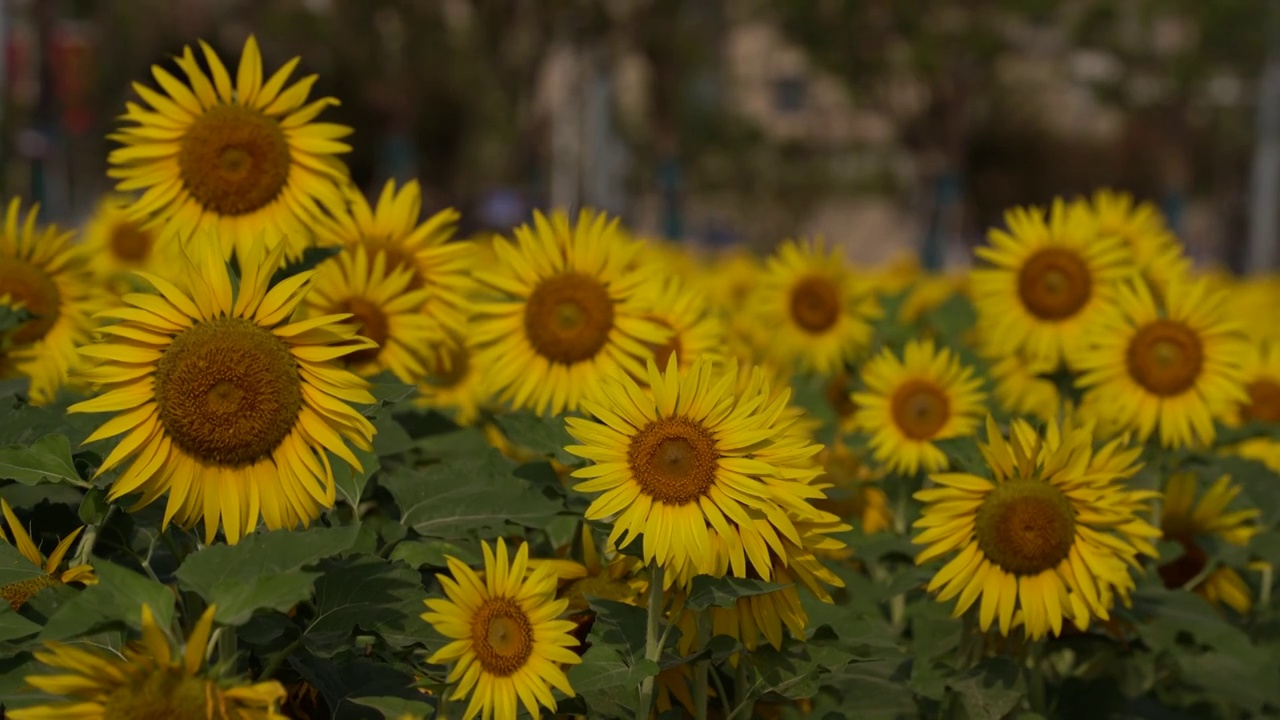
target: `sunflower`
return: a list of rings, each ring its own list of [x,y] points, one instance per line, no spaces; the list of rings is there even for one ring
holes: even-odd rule
[[[373,206],[355,187],[347,186],[340,203],[326,205],[328,212],[316,219],[314,226],[318,243],[324,246],[365,247],[372,261],[378,254],[386,255],[386,269],[389,274],[406,269],[412,274],[407,289],[423,293],[421,311],[454,337],[461,337],[468,315],[468,308],[474,287],[470,274],[478,255],[478,245],[472,241],[452,241],[460,215],[452,208],[441,210],[420,223],[423,196],[418,182],[411,181],[398,188],[394,180],[388,180]]]
[[[1213,569],[1204,575],[1210,560],[1201,543],[1209,536],[1233,546],[1244,547],[1262,529],[1256,522],[1261,513],[1257,508],[1251,508],[1228,511],[1228,507],[1243,489],[1232,482],[1230,476],[1222,476],[1197,500],[1197,480],[1194,474],[1179,473],[1170,476],[1165,489],[1161,523],[1164,540],[1180,543],[1184,552],[1182,556],[1157,568],[1166,588],[1181,588],[1198,579],[1194,591],[1211,602],[1220,602],[1243,614],[1250,610],[1252,603],[1249,587],[1236,569],[1224,566]]]
[[[452,411],[455,422],[461,425],[474,424],[491,399],[486,380],[487,373],[471,341],[454,342],[445,350],[447,357],[433,359],[426,375],[418,384],[414,402],[417,407],[445,411]]]
[[[1153,294],[1144,282],[1124,287],[1114,307],[1103,313],[1091,331],[1095,342],[1082,361],[1083,373],[1077,383],[1087,391],[1083,402],[1101,418],[1135,430],[1143,441],[1159,430],[1160,443],[1169,448],[1212,443],[1215,436],[1214,417],[1224,417],[1235,405],[1248,399],[1239,365],[1241,346],[1237,325],[1224,315],[1225,294],[1210,292],[1202,280],[1187,284],[1175,280],[1167,290],[1162,315]]]
[[[588,520],[613,519],[609,542],[625,548],[642,532],[645,563],[657,563],[668,571],[663,581],[684,582],[715,568],[716,556],[712,535],[724,542],[734,576],[746,577],[746,558],[760,578],[771,579],[773,567],[769,549],[782,553],[784,539],[800,546],[803,541],[792,517],[803,519],[820,515],[807,501],[824,495],[806,483],[822,471],[811,462],[819,447],[800,436],[784,433],[787,392],[774,399],[758,369],[742,392],[733,392],[738,373],[735,362],[723,370],[704,357],[682,372],[673,356],[663,374],[649,361],[649,386],[643,389],[627,376],[614,374],[601,381],[595,399],[583,402],[584,409],[599,419],[566,418],[568,432],[582,444],[565,447],[568,452],[595,462],[571,474],[584,480],[573,487],[583,493],[599,493],[584,513]]]
[[[1245,278],[1206,276],[1205,280],[1215,287],[1227,293],[1227,316],[1235,318],[1266,318],[1280,303],[1280,276],[1272,274]],[[1251,322],[1242,324],[1242,329],[1250,340],[1280,343],[1280,323],[1266,322]]]
[[[322,110],[339,102],[328,97],[306,102],[317,76],[311,75],[286,88],[285,84],[300,60],[295,57],[263,82],[263,63],[256,40],[251,34],[244,46],[234,84],[222,61],[207,43],[200,43],[209,71],[202,69],[189,45],[175,61],[189,82],[184,83],[158,65],[151,70],[163,93],[134,82],[133,88],[151,109],[130,102],[122,119],[131,124],[108,137],[125,145],[110,152],[108,176],[117,179],[120,192],[145,191],[130,210],[131,217],[157,229],[162,240],[216,237],[225,258],[256,243],[286,242],[289,257],[297,256],[312,237],[308,226],[317,209],[316,201],[340,202],[340,186],[347,181],[347,168],[334,156],[350,151],[350,146],[338,140],[351,133],[350,127],[313,121]]]
[[[157,233],[129,215],[128,209],[133,199],[124,195],[107,195],[101,200],[85,227],[83,237],[85,254],[93,258],[88,268],[105,287],[118,294],[135,289],[131,274],[137,270],[150,271],[163,267],[168,257],[168,247],[158,242]]]
[[[863,458],[853,452],[841,442],[837,442],[824,449],[817,457],[825,472],[817,480],[831,486],[826,492],[826,498],[814,502],[815,507],[842,518],[860,520],[862,533],[869,535],[892,528],[893,518],[886,493],[878,482],[879,478],[862,462]]]
[[[496,553],[487,542],[483,544],[485,567],[483,578],[453,557],[445,557],[453,577],[437,575],[448,599],[430,598],[425,601],[429,610],[420,617],[451,641],[428,659],[428,663],[454,663],[447,680],[457,685],[450,699],[457,700],[472,694],[463,720],[476,716],[514,718],[520,704],[534,717],[539,717],[539,704],[553,710],[557,705],[550,689],[555,688],[571,698],[575,695],[561,666],[581,663],[581,658],[570,649],[579,644],[572,634],[574,622],[556,619],[567,609],[568,600],[555,600],[556,577],[550,565],[528,573],[528,544],[522,543],[513,560],[509,561],[505,540],[498,538]]]
[[[803,539],[801,545],[784,540],[781,553],[772,554],[772,581],[785,587],[770,592],[738,598],[731,607],[709,607],[711,636],[727,635],[739,641],[746,650],[755,652],[762,640],[778,651],[782,647],[784,628],[795,639],[805,640],[809,617],[801,602],[799,588],[803,587],[821,602],[830,604],[834,601],[828,587],[844,587],[844,582],[815,556],[815,552],[831,553],[845,548],[845,543],[830,537],[831,533],[847,531],[851,526],[838,522],[797,523]],[[677,649],[685,656],[692,654],[698,634],[698,613],[685,609],[676,619],[682,634]],[[722,578],[729,572],[729,549],[717,534],[711,536],[715,561],[711,575]],[[768,521],[757,519],[753,523],[761,525]]]
[[[107,720],[129,718],[169,718],[173,720],[193,720],[217,717],[244,720],[289,720],[278,710],[286,692],[279,682],[270,681],[247,685],[223,682],[204,676],[201,672],[212,629],[215,607],[210,606],[198,620],[182,650],[173,647],[166,631],[158,626],[150,606],[141,606],[142,642],[126,647],[123,656],[87,650],[56,642],[46,642],[47,650],[34,652],[35,659],[62,674],[27,675],[26,682],[37,690],[66,700],[7,711],[12,720]]]
[[[1161,294],[1173,280],[1185,277],[1191,269],[1191,262],[1184,254],[1181,244],[1168,227],[1160,211],[1150,202],[1135,203],[1134,198],[1127,193],[1117,193],[1107,189],[1099,189],[1093,196],[1091,201],[1079,200],[1092,214],[1099,236],[1113,236],[1121,238],[1128,247],[1138,271]]]
[[[490,388],[502,400],[514,406],[553,414],[577,410],[585,393],[604,376],[616,368],[641,377],[650,346],[666,344],[670,333],[646,318],[643,293],[651,276],[642,270],[625,271],[639,245],[621,236],[617,221],[585,209],[572,227],[563,212],[548,217],[535,212],[534,223],[515,229],[516,244],[500,239],[494,245],[500,261],[495,271],[474,273],[477,279],[499,295],[495,299],[477,304],[470,333],[477,343],[480,359],[490,370]]]
[[[125,305],[101,314],[123,322],[101,328],[105,340],[81,351],[101,363],[85,373],[91,381],[111,389],[102,395],[72,406],[70,412],[119,412],[89,437],[86,443],[125,434],[99,467],[98,476],[133,456],[133,462],[111,483],[110,500],[141,490],[135,510],[169,491],[164,523],[174,519],[187,528],[203,517],[207,542],[212,542],[220,521],[231,544],[257,527],[259,512],[270,530],[305,525],[334,503],[335,487],[329,452],[358,469],[361,465],[346,443],[369,451],[374,427],[351,404],[374,404],[365,381],[334,365],[333,360],[373,346],[337,315],[287,322],[312,283],[313,271],[296,274],[269,288],[283,248],[279,244],[265,256],[244,256],[237,291],[219,252],[206,243],[185,267],[184,289],[150,273],[140,275],[160,293],[124,295]]]
[[[984,411],[985,394],[971,368],[964,366],[949,348],[937,348],[931,340],[912,340],[905,346],[901,360],[888,348],[864,366],[861,377],[867,390],[853,394],[855,426],[869,434],[874,458],[895,473],[913,475],[923,468],[927,473],[946,469],[947,457],[933,442],[972,433]]]
[[[1229,420],[1234,425],[1253,422],[1275,425],[1280,422],[1280,343],[1268,340],[1244,342],[1239,347],[1240,370],[1246,393],[1247,399],[1234,407]]]
[[[1091,215],[1078,205],[1069,206],[1060,199],[1055,200],[1047,218],[1040,208],[1015,208],[1004,214],[1008,230],[991,229],[988,246],[978,248],[975,253],[993,267],[972,271],[970,285],[981,328],[993,350],[1004,356],[1020,352],[1026,357],[1076,367],[1101,312],[1109,305],[1117,281],[1134,273],[1129,250],[1117,236],[1099,236]]]
[[[70,372],[80,363],[75,348],[89,339],[92,325],[89,318],[98,303],[93,291],[93,281],[88,269],[88,258],[81,249],[70,244],[74,233],[64,232],[54,225],[37,227],[38,205],[33,205],[22,219],[21,202],[16,197],[8,204],[0,247],[0,308],[8,312],[25,312],[28,318],[0,334],[0,377],[24,376],[30,379],[30,396],[33,403],[42,405],[52,402],[59,388],[67,382]]]
[[[767,351],[782,365],[827,376],[836,374],[866,347],[872,336],[871,319],[879,316],[880,311],[869,286],[863,285],[836,248],[826,249],[822,240],[801,242],[787,241],[769,258],[755,295],[755,319],[763,332],[768,333]]]
[[[925,504],[913,542],[927,547],[914,559],[918,565],[945,555],[954,555],[927,586],[943,602],[960,596],[952,615],[958,618],[980,598],[979,623],[984,632],[998,619],[1001,633],[1007,635],[1019,615],[1030,638],[1061,634],[1064,616],[1083,628],[1091,617],[1107,620],[1114,589],[1131,586],[1128,563],[1136,552],[1114,529],[1135,520],[1133,505],[1125,503],[1119,476],[1108,472],[1091,472],[1092,438],[1088,426],[1063,434],[1053,450],[1038,435],[1031,445],[1017,432],[1006,442],[991,417],[987,419],[987,443],[979,445],[991,477],[960,473],[932,474],[936,487],[915,492],[915,498]],[[1049,423],[1048,435],[1058,434],[1056,423]]]
[[[991,380],[994,398],[1003,410],[1012,415],[1033,417],[1045,421],[1057,417],[1063,402],[1062,394],[1056,383],[1047,376],[1056,370],[1056,362],[1043,359],[1026,358],[1020,351],[1011,354],[990,358],[987,370]]]
[[[363,244],[341,250],[337,255],[322,262],[316,269],[315,281],[304,299],[308,316],[317,317],[346,314],[359,323],[359,332],[377,346],[345,355],[345,365],[361,376],[371,376],[388,369],[403,383],[417,383],[440,361],[436,356],[446,335],[435,319],[420,310],[431,294],[424,288],[411,289],[410,284],[414,276],[413,268],[391,263],[386,252],[371,253]]]
[[[61,540],[47,560],[43,557],[31,537],[22,526],[7,501],[0,497],[0,508],[12,535],[12,542],[20,554],[45,574],[0,586],[0,598],[9,603],[12,609],[16,611],[37,593],[48,587],[76,582],[87,585],[96,584],[97,579],[90,565],[78,565],[59,572],[63,560],[83,528],[78,528]],[[0,542],[10,542],[4,530],[0,527]]]
[[[666,342],[648,344],[657,365],[665,368],[668,358],[674,354],[686,368],[704,354],[720,352],[723,345],[723,334],[721,324],[702,294],[690,288],[684,281],[668,276],[653,279],[651,286],[642,292],[647,310],[645,317],[668,332]]]

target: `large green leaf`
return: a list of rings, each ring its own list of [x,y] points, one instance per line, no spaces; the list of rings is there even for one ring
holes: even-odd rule
[[[141,629],[141,609],[144,604],[149,605],[159,626],[167,629],[173,620],[175,596],[172,589],[132,569],[104,561],[96,561],[94,566],[98,581],[58,608],[41,633],[41,639],[60,640],[82,636],[114,626],[122,622],[136,629]]]
[[[11,479],[30,485],[42,482],[63,482],[88,488],[90,484],[81,479],[72,461],[70,441],[63,434],[52,434],[40,438],[30,445],[11,445],[0,449],[0,478]]]
[[[12,545],[7,542],[0,541],[0,586],[37,579],[45,575],[43,569],[24,556]]]
[[[398,468],[382,477],[380,483],[391,493],[400,509],[402,522],[425,536],[447,539],[466,537],[478,532],[494,534],[508,531],[511,526],[543,527],[563,509],[562,505],[544,496],[524,480],[513,475],[513,464],[494,451],[472,457],[452,459],[415,472],[407,468]]]
[[[375,453],[361,450],[357,448],[352,451],[361,463],[361,469],[357,469],[340,460],[334,460],[334,474],[337,493],[345,502],[353,507],[358,506],[370,477],[380,468],[379,456]]]
[[[12,610],[7,603],[0,603],[0,641],[6,642],[28,637],[41,631],[41,626]]]
[[[425,610],[423,603],[425,596],[418,573],[402,564],[384,560],[375,556],[354,556],[327,562],[321,565],[321,575],[315,586],[315,616],[303,631],[308,647],[315,654],[326,657],[352,645],[352,634],[358,627],[370,632],[388,624],[400,628],[405,628],[406,615],[410,615],[415,623],[426,625],[418,616]]]
[[[359,533],[359,527],[355,525],[337,528],[316,528],[299,532],[284,530],[251,535],[236,545],[216,545],[207,547],[187,558],[175,574],[183,585],[199,593],[209,602],[218,604],[216,618],[220,623],[236,625],[247,621],[255,610],[267,608],[283,611],[309,596],[317,574],[303,571],[304,567],[345,551],[353,545]]]
[[[396,697],[408,700],[421,700],[422,696],[413,686],[413,678],[386,664],[360,658],[338,658],[332,660],[310,654],[304,650],[290,655],[288,662],[304,679],[320,691],[332,712],[333,720],[382,720],[382,712],[358,701],[357,698],[384,697]]]
[[[571,465],[582,461],[563,449],[568,445],[579,444],[566,430],[564,419],[560,417],[544,417],[525,411],[497,415],[495,422],[507,438],[516,445],[555,459],[563,464]]]

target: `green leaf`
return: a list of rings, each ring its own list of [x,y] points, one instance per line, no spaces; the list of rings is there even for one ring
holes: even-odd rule
[[[384,663],[379,663],[361,658],[333,660],[315,656],[303,650],[290,655],[288,662],[304,679],[320,691],[332,712],[333,720],[363,720],[367,718],[378,719],[379,713],[355,699],[374,697],[398,697],[408,700],[421,700],[422,696],[413,686],[413,678]]]
[[[1008,658],[999,657],[986,660],[960,677],[953,680],[951,689],[959,695],[961,705],[973,720],[998,720],[1013,710],[1022,700],[1026,693],[1024,676],[1017,664]]]
[[[425,701],[408,699],[391,696],[381,696],[377,697],[360,697],[352,698],[351,702],[375,709],[382,713],[385,720],[400,720],[405,717],[416,718],[429,718],[434,716],[435,708]]]
[[[106,496],[106,492],[101,488],[93,487],[86,492],[78,508],[78,515],[81,521],[86,525],[99,523],[105,518],[110,506]]]
[[[362,469],[358,470],[343,461],[335,461],[334,475],[337,493],[346,503],[353,507],[357,507],[370,478],[380,467],[379,455],[354,447],[353,452],[362,465]]]
[[[402,620],[407,613],[412,613],[415,621],[426,624],[418,617],[425,609],[422,601],[425,597],[418,572],[398,563],[389,562],[375,556],[358,556],[322,563],[322,573],[315,585],[315,616],[303,633],[309,648],[316,655],[329,656],[352,645],[352,633],[358,626],[370,631],[381,624]]]
[[[712,606],[725,608],[733,606],[739,598],[766,594],[787,588],[788,585],[743,578],[727,577],[716,578],[711,576],[700,575],[694,577],[687,601],[687,605],[691,610],[700,611]]]
[[[45,575],[43,569],[24,556],[12,545],[6,542],[0,541],[0,586],[39,578]]]
[[[60,482],[90,488],[90,484],[81,479],[72,461],[70,441],[63,434],[53,434],[42,437],[30,445],[11,445],[0,449],[0,478],[11,479],[30,485],[42,482]]]
[[[637,686],[644,678],[657,675],[661,668],[655,663],[642,657],[629,663],[618,648],[609,645],[599,644],[589,636],[588,641],[594,644],[584,655],[582,663],[569,668],[567,674],[571,687],[584,699],[591,711],[591,716],[606,717],[628,717],[634,714],[634,708],[637,698]]]
[[[51,695],[31,688],[26,681],[26,676],[48,673],[49,669],[28,655],[20,655],[6,659],[0,659],[0,707],[13,710],[61,700],[59,696]]]
[[[108,628],[122,621],[135,629],[141,629],[141,609],[144,604],[150,606],[158,626],[168,628],[173,621],[175,596],[172,589],[134,570],[105,561],[97,561],[93,564],[99,582],[88,587],[60,607],[43,629],[41,638],[47,640],[62,640],[82,636]]]
[[[0,603],[0,641],[12,641],[33,635],[41,630],[41,626],[12,610],[7,603]]]
[[[390,555],[390,560],[402,562],[414,568],[430,567],[443,568],[447,566],[445,556],[452,556],[469,566],[477,566],[483,564],[483,555],[478,545],[448,542],[439,540],[414,540],[398,543]]]
[[[510,524],[534,528],[543,527],[563,509],[562,505],[549,499],[512,473],[512,464],[495,451],[474,457],[455,459],[429,466],[420,472],[399,468],[381,477],[380,482],[392,495],[401,511],[401,521],[425,536],[449,539],[468,537],[477,532],[496,534],[508,531]]]
[[[218,605],[216,618],[220,623],[236,625],[247,621],[255,610],[265,608],[284,610],[309,596],[315,574],[300,571],[306,566],[340,553],[352,546],[359,534],[359,526],[354,525],[336,528],[315,528],[303,531],[282,530],[251,535],[236,545],[216,545],[207,547],[189,556],[177,570],[176,576],[183,585],[199,593],[207,600]]]
[[[516,445],[555,459],[562,464],[569,465],[580,463],[581,459],[563,450],[568,445],[579,444],[568,432],[563,417],[544,417],[525,411],[497,415],[494,420],[507,439]]]

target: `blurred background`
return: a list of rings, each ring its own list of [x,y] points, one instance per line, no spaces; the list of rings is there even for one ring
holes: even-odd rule
[[[298,54],[301,74],[319,73],[316,95],[336,95],[344,103],[321,118],[355,127],[349,163],[355,181],[368,190],[389,178],[420,178],[429,210],[452,205],[464,213],[464,231],[506,230],[536,207],[597,206],[622,216],[636,231],[712,248],[735,244],[767,249],[784,237],[819,234],[844,246],[854,259],[871,264],[914,251],[928,268],[961,266],[1005,207],[1112,186],[1158,204],[1199,263],[1259,272],[1276,266],[1280,185],[1280,1],[1253,0],[0,0],[0,193],[39,199],[50,219],[78,223],[109,186],[104,170],[110,132],[136,80],[152,84],[148,68],[204,37],[233,67],[248,33],[258,35],[268,72]]]

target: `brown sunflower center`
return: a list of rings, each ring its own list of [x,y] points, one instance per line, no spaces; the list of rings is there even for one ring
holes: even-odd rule
[[[526,334],[535,351],[548,360],[563,364],[572,364],[595,357],[605,346],[610,332],[614,326],[614,310],[613,303],[605,286],[593,278],[576,272],[569,272],[541,281],[530,295],[525,307],[524,322]]]
[[[345,356],[345,362],[351,366],[358,366],[376,361],[389,338],[389,321],[384,311],[375,303],[360,297],[353,297],[346,300],[342,311],[352,315],[351,321],[358,323],[360,327],[359,334],[377,343],[378,347],[360,350]]]
[[[1033,575],[1055,567],[1068,556],[1075,539],[1075,517],[1070,501],[1059,489],[1049,483],[1033,479],[1008,481],[1000,484],[985,499],[976,516],[976,532],[979,548],[987,558],[1007,572],[1022,575]]]
[[[667,321],[657,316],[648,316],[649,320],[660,326],[669,333],[668,341],[661,344],[644,342],[647,348],[653,352],[654,361],[660,370],[666,370],[669,359],[673,353],[679,358],[683,356],[680,335],[678,331]]]
[[[169,668],[160,668],[153,671],[139,674],[133,680],[114,689],[103,702],[103,718],[127,718],[131,720],[205,720],[212,717],[210,707],[219,707],[222,703],[221,693],[208,681],[187,675],[179,669]]]
[[[811,275],[799,281],[792,289],[790,301],[791,317],[798,326],[809,333],[818,334],[826,331],[836,324],[840,315],[840,291],[830,279],[817,275]]]
[[[0,598],[7,602],[14,611],[19,610],[27,601],[46,588],[61,584],[60,579],[48,574],[44,574],[0,586]]]
[[[292,430],[302,405],[301,382],[296,364],[287,346],[270,332],[246,320],[223,318],[198,324],[176,336],[158,362],[155,377],[155,395],[161,423],[175,445],[203,462],[232,466],[250,464],[270,455]]]
[[[140,229],[135,223],[128,221],[120,221],[112,228],[110,238],[110,246],[112,254],[118,259],[128,262],[139,262],[147,258],[150,253],[153,242],[152,232]]]
[[[1180,322],[1164,319],[1160,319],[1141,327],[1130,341],[1127,352],[1127,369],[1133,380],[1154,394],[1161,396],[1173,396],[1184,392],[1194,386],[1202,371],[1204,359],[1202,344],[1198,335],[1190,328]]]
[[[1076,314],[1090,300],[1092,288],[1092,277],[1083,259],[1075,252],[1061,248],[1044,248],[1032,255],[1023,265],[1018,276],[1018,292],[1023,305],[1035,316],[1044,320],[1063,320]]]
[[[1266,379],[1259,379],[1248,384],[1246,388],[1249,400],[1247,404],[1242,408],[1242,412],[1246,419],[1259,422],[1274,423],[1280,422],[1280,383]]]
[[[275,200],[287,183],[291,162],[290,146],[278,123],[258,111],[237,105],[219,105],[207,110],[196,119],[181,140],[178,156],[179,171],[185,188],[203,208],[222,215],[240,215],[254,212]]]
[[[485,673],[504,677],[513,674],[523,666],[533,652],[533,628],[527,615],[514,600],[506,598],[490,598],[476,612],[472,622],[472,641],[474,651]]]
[[[844,419],[853,415],[856,411],[856,406],[852,399],[851,392],[851,377],[847,372],[841,371],[828,382],[824,390],[824,394],[828,402],[839,418]]]
[[[1202,572],[1209,562],[1207,553],[1188,537],[1166,536],[1166,539],[1178,542],[1183,546],[1184,554],[1177,559],[1159,566],[1158,572],[1165,587],[1174,589],[1183,587]]]
[[[21,305],[32,317],[9,333],[8,341],[16,346],[29,344],[40,340],[52,329],[59,316],[61,301],[60,291],[52,277],[41,269],[27,262],[13,258],[5,258],[0,261],[0,297],[8,296],[10,305]]]
[[[464,348],[455,347],[448,349],[448,364],[439,363],[425,379],[425,383],[438,388],[452,388],[461,383],[468,375],[471,362],[469,352]]]
[[[912,380],[902,384],[894,393],[890,401],[890,407],[894,423],[903,434],[914,440],[926,440],[935,437],[947,423],[950,415],[950,401],[944,390],[931,382],[920,380]]]
[[[715,480],[719,455],[714,438],[701,424],[683,417],[666,417],[651,422],[633,437],[628,448],[628,464],[642,491],[658,502],[670,505],[683,505],[696,501],[708,492]]]

